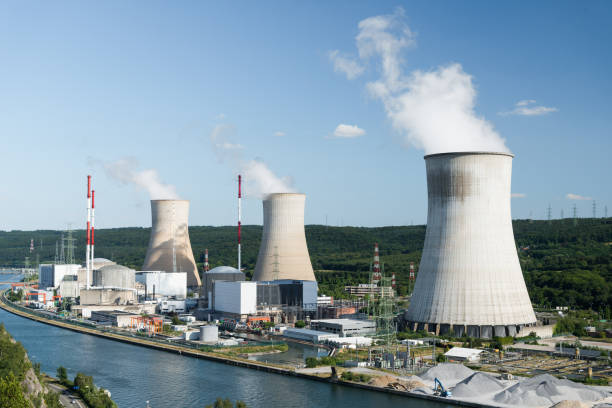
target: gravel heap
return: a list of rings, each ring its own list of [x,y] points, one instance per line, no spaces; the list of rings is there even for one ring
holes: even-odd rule
[[[479,397],[481,395],[500,391],[506,387],[504,384],[490,375],[480,372],[476,372],[462,381],[451,390],[454,397],[467,398]]]
[[[466,379],[476,372],[461,364],[447,363],[443,363],[429,369],[419,376],[421,379],[433,382],[435,378],[439,379],[445,388],[449,388]]]
[[[566,400],[588,401],[593,402],[606,397],[611,393],[596,388],[573,382],[569,380],[562,379],[558,379],[548,374],[543,374],[522,381],[500,392],[493,397],[494,401],[499,403],[520,406],[548,406]]]

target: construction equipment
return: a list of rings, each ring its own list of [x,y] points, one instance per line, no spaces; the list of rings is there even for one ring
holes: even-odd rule
[[[451,397],[452,395],[451,391],[446,390],[441,383],[438,378],[434,378],[434,395],[442,397]]]

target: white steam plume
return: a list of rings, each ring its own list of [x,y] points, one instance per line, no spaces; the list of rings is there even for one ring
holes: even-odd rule
[[[260,159],[246,160],[243,157],[243,146],[233,141],[235,130],[233,126],[224,124],[216,125],[211,134],[210,139],[218,159],[222,162],[229,160],[235,171],[243,175],[245,184],[245,195],[263,199],[268,195],[274,193],[278,193],[295,192],[291,186],[292,180],[288,177],[281,178],[272,172],[265,162]]]
[[[464,72],[460,64],[453,63],[428,71],[417,70],[406,75],[402,71],[402,51],[415,44],[415,36],[405,22],[403,9],[398,8],[394,14],[371,17],[361,21],[358,25],[359,31],[356,40],[359,56],[363,61],[374,58],[380,62],[381,74],[379,80],[367,83],[367,88],[373,97],[382,101],[386,112],[394,127],[402,134],[407,145],[422,149],[428,154],[457,151],[491,151],[508,152],[504,139],[495,131],[491,123],[476,114],[474,110],[477,93],[470,75]]]
[[[137,170],[138,162],[132,158],[123,158],[112,162],[104,162],[103,167],[108,175],[124,184],[129,184],[134,185],[141,189],[146,190],[152,200],[163,199],[180,199],[174,186],[162,182],[157,171],[153,169]]]

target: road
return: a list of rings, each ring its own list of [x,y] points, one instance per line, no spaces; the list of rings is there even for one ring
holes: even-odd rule
[[[47,385],[51,390],[59,394],[60,401],[62,405],[66,407],[70,407],[87,408],[83,401],[77,396],[73,396],[67,388],[58,384],[49,382]],[[72,403],[74,400],[75,404]]]

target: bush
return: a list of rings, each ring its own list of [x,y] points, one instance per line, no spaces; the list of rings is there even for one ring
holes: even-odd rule
[[[364,374],[356,374],[350,371],[346,371],[341,374],[341,379],[346,381],[350,381],[366,383],[370,381],[372,377],[368,375]]]
[[[222,398],[217,398],[217,400],[213,403],[215,404],[205,406],[205,408],[234,408],[234,406],[230,400],[228,399],[223,400]],[[247,406],[243,401],[237,400],[235,404],[235,408],[247,408]]]
[[[313,357],[309,357],[307,358],[306,359],[306,367],[309,368],[313,368],[317,367],[318,363],[318,359]]]
[[[98,389],[93,382],[93,378],[82,373],[77,373],[74,382],[74,386],[79,388],[78,389],[79,394],[90,408],[117,408],[116,404],[111,399],[104,391],[103,389]]]
[[[436,361],[440,363],[445,362],[447,362],[448,359],[447,358],[444,354],[438,354],[436,357]]]
[[[7,408],[30,408],[30,404],[26,399],[24,395],[19,381],[12,372],[8,374],[8,375],[0,379],[0,407]]]
[[[297,322],[296,320],[295,327],[298,328],[304,328],[306,325],[304,321],[300,320],[298,320]]]

